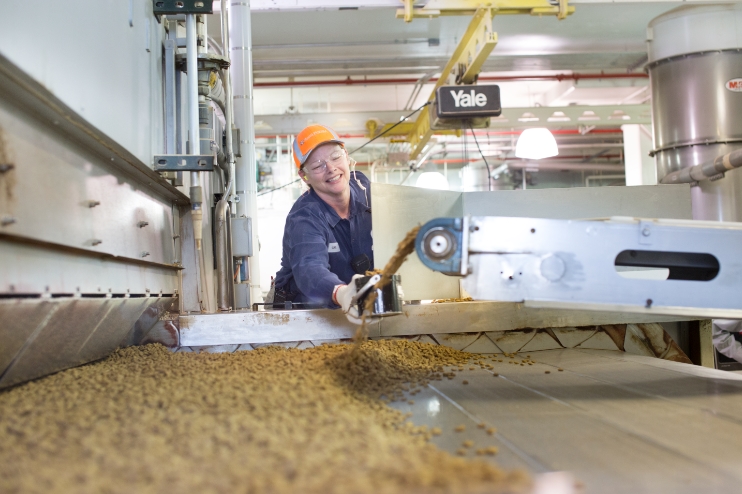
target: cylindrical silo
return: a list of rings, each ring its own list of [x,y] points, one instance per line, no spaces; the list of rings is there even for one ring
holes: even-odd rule
[[[651,82],[655,153],[659,180],[672,171],[712,161],[717,157],[742,147],[742,4],[728,4],[724,5],[690,6],[677,8],[652,20],[648,30],[648,70]],[[715,181],[706,180],[691,188],[694,219],[725,221],[742,221],[742,170],[732,170],[725,177]]]

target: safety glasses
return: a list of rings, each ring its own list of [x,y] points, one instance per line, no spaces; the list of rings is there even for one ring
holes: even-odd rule
[[[325,160],[317,160],[307,164],[304,167],[307,172],[308,173],[316,176],[324,174],[327,169],[327,165],[331,164],[334,166],[338,166],[345,155],[345,151],[343,149],[339,149],[334,152]]]

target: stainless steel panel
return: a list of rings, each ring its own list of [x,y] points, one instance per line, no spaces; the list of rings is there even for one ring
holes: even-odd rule
[[[503,331],[524,328],[542,328],[673,321],[687,319],[675,316],[642,315],[611,312],[586,312],[552,309],[531,309],[517,303],[467,302],[459,303],[409,305],[403,306],[403,315],[385,317],[369,326],[369,336],[376,337],[466,332]],[[341,310],[318,309],[305,311],[297,310],[287,311],[239,312],[224,314],[180,315],[180,344],[184,346],[197,346],[252,343],[274,343],[307,340],[331,340],[352,338],[358,326],[348,322]]]
[[[0,131],[4,144],[0,157],[16,167],[11,171],[0,175],[0,215],[13,217],[14,223],[0,227],[2,233],[11,234],[117,256],[169,264],[177,260],[174,249],[172,210],[172,198],[163,198],[140,186],[119,169],[110,166],[110,159],[104,160],[71,141],[52,126],[31,118],[0,98]]]
[[[341,310],[320,309],[314,310],[271,311],[259,312],[238,312],[223,314],[184,315],[180,317],[180,345],[185,346],[200,346],[249,343],[271,343],[302,340],[327,340],[352,338],[359,326],[349,322]],[[379,336],[379,322],[369,324],[369,336]]]
[[[49,301],[29,303],[22,299],[0,302],[0,374],[6,369],[23,345],[59,305]]]
[[[454,217],[464,215],[461,193],[374,183],[371,189],[371,200],[373,211],[374,264],[376,268],[383,268],[394,252],[407,231],[436,217]],[[428,300],[438,298],[458,298],[460,293],[458,279],[433,272],[422,264],[413,253],[398,271],[405,294],[404,300]]]
[[[12,385],[105,357],[118,347],[140,343],[158,320],[161,314],[177,302],[172,298],[153,298],[126,299],[81,299],[77,298],[46,300],[42,299],[7,300],[0,301],[0,312],[4,319],[14,320],[13,326],[5,326],[0,333],[0,348],[7,349],[1,352],[3,365],[0,369],[0,388]],[[25,340],[18,346],[20,334]],[[10,334],[15,329],[20,330]]]
[[[742,93],[726,89],[725,84],[728,80],[739,78],[742,73],[742,53],[734,50],[682,56],[651,65],[649,70],[652,92],[652,112],[654,124],[655,148],[664,148],[692,143],[703,144],[707,141],[714,142],[735,139],[742,139]]]
[[[648,61],[652,62],[689,53],[716,51],[726,49],[736,49],[742,46],[742,5],[735,3],[715,3],[699,2],[694,5],[685,4],[661,14],[650,21],[647,32]]]
[[[136,160],[149,166],[153,155],[164,151],[162,43],[165,35],[164,29],[152,13],[152,2],[144,0],[114,1],[99,3],[73,0],[64,2],[4,3],[3,13],[0,17],[0,44],[4,56],[35,80],[83,121],[128,151]]]
[[[94,332],[113,307],[123,302],[111,300],[75,300],[64,302],[55,302],[59,305],[52,318],[29,339],[0,378],[0,386],[7,386],[52,373],[59,370],[84,363],[77,355],[84,345],[89,335]]]
[[[232,246],[232,255],[235,257],[244,257],[253,255],[252,236],[252,222],[251,218],[239,218],[233,217],[231,220]]]
[[[652,107],[658,180],[673,171],[713,161],[717,157],[742,147],[742,93],[728,90],[725,85],[728,80],[739,78],[742,73],[742,53],[735,49],[683,55],[654,62],[649,69],[652,92]],[[693,217],[700,220],[723,221],[742,221],[742,205],[739,200],[742,195],[742,174],[735,169],[718,181],[703,181],[692,189]],[[686,11],[689,24],[693,15],[702,11],[690,9]],[[668,37],[678,34],[667,32]]]
[[[110,256],[92,255],[86,251],[67,249],[51,244],[23,242],[13,237],[0,235],[0,292],[12,294],[114,294],[118,295],[173,294],[178,292],[179,268],[140,261],[135,263]]]
[[[132,325],[130,319],[129,329],[120,343],[121,346],[128,346],[141,344],[154,326],[158,324],[161,318],[166,313],[177,312],[177,300],[170,297],[158,297],[156,298],[149,298],[138,318]],[[172,315],[168,314],[166,318],[171,319]]]
[[[638,313],[731,318],[742,318],[742,291],[738,285],[742,282],[742,224],[718,224],[713,222],[620,220],[602,221],[580,221],[494,217],[471,217],[468,235],[468,259],[462,255],[462,264],[469,266],[471,273],[461,281],[464,288],[476,300],[525,301],[545,307],[558,307],[587,310],[634,311]],[[624,278],[617,273],[614,261],[622,251],[641,250],[672,252],[710,253],[718,264],[718,274],[708,281],[693,281],[681,278],[660,280]]]
[[[698,186],[691,187],[691,194],[693,210],[693,219],[701,220],[737,222],[742,221],[742,204],[739,200],[742,195],[742,170],[733,170],[725,174],[724,178],[714,181],[706,180],[699,182]],[[727,144],[692,146],[666,150],[656,154],[658,176],[663,176],[673,171],[692,166],[712,162],[716,157],[724,155],[738,149],[741,145]]]
[[[151,154],[141,159],[96,127],[50,92],[48,88],[36,81],[7,59],[4,55],[0,53],[0,86],[3,90],[0,94],[0,99],[15,108],[15,112],[36,119],[40,124],[51,127],[65,138],[70,146],[79,146],[113,168],[120,171],[141,188],[161,197],[182,205],[189,204],[188,197],[167,182],[151,169]],[[110,105],[105,104],[101,106],[104,112],[111,112]],[[8,31],[1,31],[0,35],[5,35]],[[5,15],[0,22],[7,20]],[[64,77],[69,79],[66,71]]]
[[[475,216],[496,216],[570,219],[605,218],[615,216],[625,216],[659,218],[692,219],[689,184],[668,186],[664,185],[648,186],[587,188],[541,189],[486,192],[468,192],[463,194],[464,214]]]
[[[565,219],[588,218],[603,218],[613,216],[633,216],[684,219],[692,218],[689,185],[627,187],[554,189],[457,193],[375,183],[372,188],[374,247],[375,267],[382,267],[394,252],[404,232],[435,217],[454,217],[459,210],[464,215],[482,215]],[[413,254],[400,269],[406,300],[427,300],[437,298],[454,298],[459,296],[458,279],[430,272]]]
[[[615,351],[561,349],[529,352],[536,364],[522,367],[497,362],[491,371],[481,369],[456,371],[456,378],[433,382],[419,393],[391,405],[403,412],[411,412],[413,424],[441,428],[442,434],[431,441],[454,454],[466,439],[475,443],[464,455],[474,457],[474,450],[493,445],[501,451],[494,457],[482,457],[505,465],[520,466],[535,474],[551,471],[569,471],[584,487],[584,491],[606,493],[645,492],[659,493],[736,492],[742,479],[735,455],[718,455],[719,444],[734,444],[742,438],[742,430],[738,418],[742,410],[742,380],[736,375],[648,357],[635,356]],[[497,428],[495,435],[485,434],[478,424]],[[456,425],[465,425],[465,432],[454,432]]]
[[[180,231],[181,255],[181,262],[184,269],[181,273],[180,284],[180,312],[185,313],[196,312],[201,313],[201,293],[199,290],[199,258],[200,252],[196,250],[195,244],[193,223],[190,208],[184,208],[181,210]],[[202,245],[211,245],[204,240]],[[210,215],[206,215],[209,216],[204,220],[210,220]]]
[[[380,332],[381,336],[391,336],[486,331],[506,331],[527,328],[544,328],[573,327],[597,325],[674,321],[687,319],[682,317],[672,316],[632,314],[620,312],[601,312],[551,309],[529,308],[520,303],[504,302],[464,302],[460,303],[427,304],[403,306],[404,317],[399,316],[382,318]]]
[[[108,355],[120,346],[127,346],[123,343],[125,337],[132,332],[132,322],[135,321],[137,325],[142,315],[151,310],[153,303],[149,298],[139,298],[125,301],[113,300],[104,318],[99,321],[95,321],[92,330],[88,330],[85,338],[74,358],[81,362],[88,362],[102,358]],[[146,323],[151,325],[155,324],[148,319]],[[66,337],[60,334],[59,337]],[[162,300],[172,300],[168,298]]]

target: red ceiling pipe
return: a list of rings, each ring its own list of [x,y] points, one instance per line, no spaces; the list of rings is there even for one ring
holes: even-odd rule
[[[467,159],[460,158],[444,159],[429,159],[425,163],[443,164],[470,163],[482,161],[481,154],[475,157]],[[601,164],[599,165],[612,164],[619,165],[622,163],[608,163],[599,160],[620,159],[622,155],[604,155],[589,162],[584,162],[586,167],[592,164]],[[554,156],[544,161],[553,163],[560,160],[579,162],[585,159],[585,156],[577,155],[571,156]],[[499,158],[492,156],[486,158],[499,162],[507,161],[530,162],[536,167],[539,162],[532,160],[527,160],[515,157]],[[367,162],[357,162],[355,166],[362,167],[368,167],[373,163]],[[397,167],[401,168],[405,165],[400,165]],[[384,170],[383,167],[379,169]]]
[[[495,131],[479,130],[474,133],[478,136],[497,135],[519,135],[524,130],[500,131]],[[591,134],[622,134],[622,130],[619,128],[598,128],[590,130],[586,135]],[[578,129],[555,129],[550,131],[555,135],[577,135],[581,133]],[[346,139],[357,138],[366,138],[365,134],[338,134],[340,138]],[[256,138],[272,138],[276,137],[276,134],[265,133],[256,135]],[[290,137],[289,135],[281,134],[277,137],[284,138]]]
[[[553,81],[603,79],[645,79],[649,77],[646,73],[600,73],[583,74],[579,73],[567,74],[543,75],[491,76],[480,76],[477,81],[498,82],[539,81]],[[345,79],[338,79],[307,81],[287,81],[265,82],[254,82],[253,87],[284,87],[356,85],[383,85],[414,84],[418,82],[420,78],[397,78],[353,79],[349,76]],[[429,78],[428,83],[436,83],[439,78]]]

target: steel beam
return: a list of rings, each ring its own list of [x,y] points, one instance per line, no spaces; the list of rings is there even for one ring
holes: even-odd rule
[[[491,119],[489,129],[519,129],[536,126],[551,128],[575,128],[582,125],[588,125],[598,127],[619,127],[623,124],[651,124],[651,109],[649,105],[605,105],[599,106],[578,105],[561,107],[525,107],[503,108],[501,116]],[[294,135],[303,129],[307,121],[324,122],[331,125],[340,119],[344,124],[336,129],[344,137],[363,137],[368,131],[366,124],[369,120],[378,119],[386,123],[378,128],[384,131],[396,123],[409,111],[366,111],[364,112],[346,112],[256,115],[256,133],[258,137],[274,137],[278,135]],[[384,136],[405,136],[412,130],[413,122],[401,124]]]
[[[416,0],[403,0],[405,7],[397,10],[397,18],[402,18],[407,22],[411,22],[413,18],[429,18],[444,15],[471,15],[484,4],[478,0],[430,0],[421,8],[412,8]],[[485,5],[499,15],[515,15],[520,14],[541,15],[554,15],[561,20],[574,13],[575,9],[564,0],[553,3],[546,0],[493,0]]]
[[[189,198],[178,190],[125,148],[92,125],[59,99],[47,89],[28,75],[0,53],[0,101],[12,106],[20,113],[28,116],[45,125],[53,125],[55,132],[64,137],[67,141],[85,149],[95,157],[104,161],[107,165],[123,174],[127,180],[163,199],[181,205],[189,204]]]
[[[369,325],[369,337],[375,337],[448,333],[515,330],[525,328],[570,327],[596,325],[678,321],[689,319],[684,317],[628,314],[613,312],[584,312],[554,309],[531,309],[517,303],[476,302],[407,305],[403,307],[403,315],[386,317]],[[180,316],[180,345],[185,346],[198,346],[255,343],[274,343],[307,340],[327,340],[352,338],[358,327],[349,322],[340,310],[319,309],[312,310],[271,311],[184,315]]]

